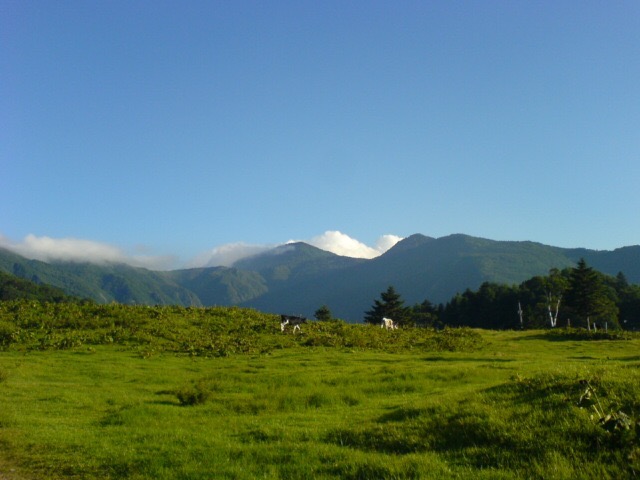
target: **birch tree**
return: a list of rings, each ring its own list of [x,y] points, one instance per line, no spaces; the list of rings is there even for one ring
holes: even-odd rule
[[[551,329],[552,328],[556,328],[557,324],[560,307],[563,295],[568,286],[567,279],[556,269],[551,269],[548,277],[545,278],[545,291],[547,311]]]

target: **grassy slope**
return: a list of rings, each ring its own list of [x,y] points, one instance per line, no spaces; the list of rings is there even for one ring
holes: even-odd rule
[[[12,348],[0,354],[0,457],[29,478],[227,478],[232,479],[289,478],[632,478],[632,467],[639,471],[638,441],[625,437],[629,432],[608,432],[588,416],[594,410],[585,403],[578,406],[587,379],[592,384],[604,411],[621,411],[639,418],[640,341],[582,341],[549,336],[541,332],[481,332],[487,343],[483,348],[465,352],[432,351],[419,347],[392,352],[375,349],[305,347],[305,338],[312,338],[315,324],[293,342],[281,343],[267,354],[234,355],[215,358],[189,357],[165,350],[146,356],[125,345],[83,347],[42,352]],[[201,405],[180,406],[177,391],[208,392],[209,399]],[[404,335],[370,328],[367,335]],[[273,337],[283,336],[274,324]]]

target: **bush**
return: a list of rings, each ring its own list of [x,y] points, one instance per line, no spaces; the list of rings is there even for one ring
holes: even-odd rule
[[[175,392],[176,395],[181,405],[186,406],[190,406],[204,404],[209,398],[211,393],[205,384],[201,381],[184,387]]]
[[[635,337],[631,332],[620,330],[613,330],[606,331],[602,329],[595,331],[591,331],[581,328],[559,328],[550,330],[546,333],[550,338],[559,340],[563,339],[574,340],[629,340]]]
[[[15,340],[15,336],[18,329],[15,325],[9,322],[0,320],[0,347],[4,347],[8,346]]]

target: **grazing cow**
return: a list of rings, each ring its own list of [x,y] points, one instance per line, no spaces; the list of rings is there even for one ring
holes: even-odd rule
[[[281,331],[284,332],[286,325],[292,325],[294,334],[296,330],[301,331],[300,325],[307,322],[306,318],[298,316],[281,315]]]
[[[392,329],[397,329],[398,327],[397,323],[393,320],[386,317],[382,319],[381,328],[386,328],[387,330]]]

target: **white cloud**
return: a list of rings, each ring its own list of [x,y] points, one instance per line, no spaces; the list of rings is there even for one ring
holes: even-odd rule
[[[385,252],[394,246],[400,241],[404,239],[402,237],[390,234],[387,234],[382,236],[377,240],[375,248],[381,254]]]
[[[363,258],[370,259],[381,255],[403,238],[393,235],[383,235],[377,241],[373,248],[339,231],[327,231],[323,234],[312,238],[308,243],[320,249],[334,253],[338,255],[356,258]]]
[[[193,268],[197,267],[232,266],[234,262],[252,255],[264,252],[275,247],[272,245],[258,245],[248,244],[241,242],[233,243],[221,245],[199,255],[189,262],[188,266]]]
[[[4,236],[0,236],[0,246],[1,246],[29,259],[34,259],[46,262],[56,261],[87,262],[100,264],[111,263],[124,263],[134,266],[157,270],[170,268],[175,262],[175,258],[170,256],[134,255],[128,255],[117,247],[103,243],[89,240],[73,238],[64,238],[58,239],[45,236],[39,237],[29,233],[21,242],[12,242]]]
[[[381,255],[403,238],[395,235],[383,235],[377,241],[373,248],[339,231],[326,231],[324,234],[302,241],[318,248],[343,256],[371,259]],[[264,245],[248,244],[240,242],[227,244],[217,247],[198,256],[188,263],[190,267],[232,266],[234,262],[252,255],[266,252],[278,246],[298,241],[290,240],[282,244],[274,245]],[[282,249],[277,252],[282,253]]]
[[[146,253],[147,249],[143,247],[138,247],[135,254],[130,254],[115,246],[90,240],[71,238],[54,238],[43,236],[27,235],[21,242],[13,242],[0,234],[0,246],[8,249],[24,257],[48,262],[55,261],[87,262],[100,264],[111,263],[124,263],[153,270],[166,270],[177,267],[177,258],[172,256],[156,256]],[[378,239],[373,247],[367,245],[339,231],[327,231],[321,235],[303,241],[318,248],[343,256],[371,259],[381,255],[403,238],[395,235],[383,235]],[[281,244],[250,244],[239,242],[222,245],[200,254],[186,264],[187,268],[222,266],[231,266],[240,259],[268,251],[292,241]]]

